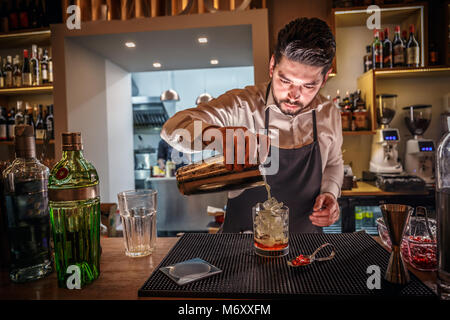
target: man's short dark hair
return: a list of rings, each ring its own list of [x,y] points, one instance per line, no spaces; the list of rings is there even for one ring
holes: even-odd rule
[[[283,55],[290,60],[313,66],[323,67],[323,75],[330,69],[336,50],[336,45],[334,37],[328,25],[323,21],[317,18],[306,18],[305,17],[295,19],[289,23],[282,29],[278,32],[278,39],[274,54],[275,58],[275,64],[279,63]]]

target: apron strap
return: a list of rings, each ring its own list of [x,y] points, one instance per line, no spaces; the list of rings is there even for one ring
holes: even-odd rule
[[[316,118],[316,114],[315,109],[312,110],[313,122],[313,137],[315,143],[317,140],[317,135]]]

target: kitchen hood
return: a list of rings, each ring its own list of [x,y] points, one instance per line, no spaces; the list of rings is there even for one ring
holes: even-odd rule
[[[169,119],[169,115],[163,103],[160,99],[160,97],[142,96],[133,96],[132,98],[134,126],[137,127],[161,126]]]

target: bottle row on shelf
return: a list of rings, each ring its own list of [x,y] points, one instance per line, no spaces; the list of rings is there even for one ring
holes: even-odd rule
[[[393,37],[392,42],[389,38],[389,28],[385,28],[384,31],[376,29],[374,31],[374,39],[371,45],[366,46],[366,54],[363,59],[364,67],[364,73],[371,69],[375,69],[399,67],[420,67],[420,46],[415,36],[415,29],[412,23],[409,27],[409,39],[406,38],[407,34],[406,29],[400,35],[400,27],[398,24],[395,28],[394,39]],[[434,46],[430,46],[430,65],[434,65],[437,64],[437,53],[434,49]]]
[[[23,59],[21,60],[19,55],[17,55],[13,58],[9,54],[6,58],[0,59],[0,88],[15,88],[34,86],[39,86],[53,83],[53,65],[51,55],[51,48],[38,48],[37,45],[32,45],[31,50],[31,58],[27,49],[23,49]]]
[[[342,128],[343,131],[367,131],[371,130],[370,120],[370,116],[369,112],[366,108],[365,102],[362,98],[360,89],[350,94],[347,90],[345,97],[341,99],[339,90],[337,90],[337,94],[335,98],[333,98],[333,103],[339,110],[341,114]]]
[[[61,4],[58,4],[59,1],[29,0],[14,1],[6,1],[2,1],[2,5],[0,8],[0,32],[4,33],[17,30],[43,28],[48,27],[50,23],[59,23],[61,19],[60,14],[61,16],[60,10]]]
[[[24,124],[31,125],[34,129],[36,140],[42,140],[46,139],[50,140],[54,139],[54,128],[53,105],[47,105],[45,109],[43,105],[34,104],[32,107],[30,103],[21,101],[17,101],[17,107],[8,110],[4,107],[0,106],[0,141],[14,140],[14,129],[16,125]]]

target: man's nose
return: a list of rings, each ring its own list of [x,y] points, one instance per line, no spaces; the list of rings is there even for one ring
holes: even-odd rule
[[[288,95],[289,99],[297,100],[298,99],[301,97],[301,90],[300,86],[296,86],[292,85],[289,90]]]

